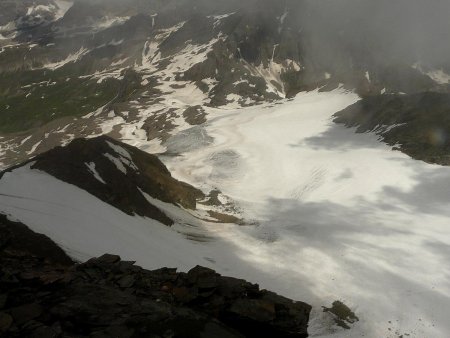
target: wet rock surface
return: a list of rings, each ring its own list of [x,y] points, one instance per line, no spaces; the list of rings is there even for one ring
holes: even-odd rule
[[[307,337],[307,325],[311,308],[308,304],[293,301],[265,290],[260,290],[259,286],[239,279],[222,276],[210,269],[198,266],[183,274],[169,268],[149,271],[135,265],[131,262],[121,260],[118,256],[106,254],[101,257],[92,259],[82,264],[74,264],[62,253],[56,254],[58,247],[50,242],[45,244],[55,250],[52,255],[38,255],[34,249],[14,244],[17,237],[16,223],[2,219],[0,226],[2,238],[9,238],[2,246],[0,252],[0,337],[7,337],[228,337]],[[36,235],[28,230],[29,239]]]

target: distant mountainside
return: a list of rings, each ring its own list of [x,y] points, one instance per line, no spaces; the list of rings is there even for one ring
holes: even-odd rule
[[[116,0],[76,1],[42,0],[37,2],[6,1],[1,3],[0,52],[0,134],[2,141],[0,160],[6,167],[76,138],[105,134],[153,151],[163,148],[168,137],[185,128],[193,120],[184,113],[196,107],[237,107],[272,102],[317,88],[325,92],[342,86],[363,96],[402,93],[411,94],[427,91],[448,92],[450,71],[446,63],[425,61],[395,52],[388,48],[390,35],[381,39],[367,28],[357,26],[356,18],[334,22],[328,20],[339,13],[319,11],[310,1],[229,1],[219,5],[206,1],[172,0],[168,1]]]
[[[23,32],[35,29],[39,27],[48,25],[63,17],[69,8],[73,5],[73,1],[69,0],[4,0],[0,5],[1,10],[0,15],[0,32],[4,39],[11,38]]]
[[[429,92],[410,95],[388,95],[368,97],[354,104],[335,115],[335,122],[344,124],[349,127],[356,127],[357,133],[372,132],[380,136],[380,139],[396,149],[401,151],[416,159],[442,165],[450,165],[450,93],[435,93]]]

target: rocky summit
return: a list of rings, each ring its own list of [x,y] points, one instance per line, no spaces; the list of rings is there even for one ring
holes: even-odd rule
[[[293,301],[240,279],[222,276],[211,269],[197,266],[185,274],[169,268],[149,271],[137,266],[133,262],[121,260],[119,256],[107,254],[81,264],[72,262],[60,249],[45,236],[38,235],[19,223],[14,223],[1,218],[0,226],[0,337],[7,337],[170,337],[307,337],[307,325],[311,308],[308,304]]]

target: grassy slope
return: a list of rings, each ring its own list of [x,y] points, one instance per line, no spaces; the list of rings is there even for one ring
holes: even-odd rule
[[[132,72],[125,72],[123,79],[108,78],[98,84],[96,79],[76,77],[69,67],[63,67],[55,71],[45,70],[33,70],[5,73],[1,74],[0,85],[0,133],[10,133],[23,131],[40,126],[55,119],[66,116],[80,116],[96,110],[109,102],[125,100],[133,91],[139,87],[139,80],[137,75]]]

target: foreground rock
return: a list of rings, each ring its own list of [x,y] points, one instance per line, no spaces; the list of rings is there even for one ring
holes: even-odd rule
[[[236,278],[224,277],[209,269],[198,266],[186,273],[179,273],[174,269],[164,268],[153,271],[145,270],[114,255],[105,255],[82,264],[75,264],[54,244],[47,237],[35,234],[21,225],[10,222],[3,217],[0,221],[0,294],[0,336],[15,337],[195,337],[307,337],[307,325],[311,308],[308,304],[293,301],[265,290],[260,290],[258,286]],[[36,250],[44,245],[49,248],[47,252]],[[36,240],[36,246],[28,244]]]

